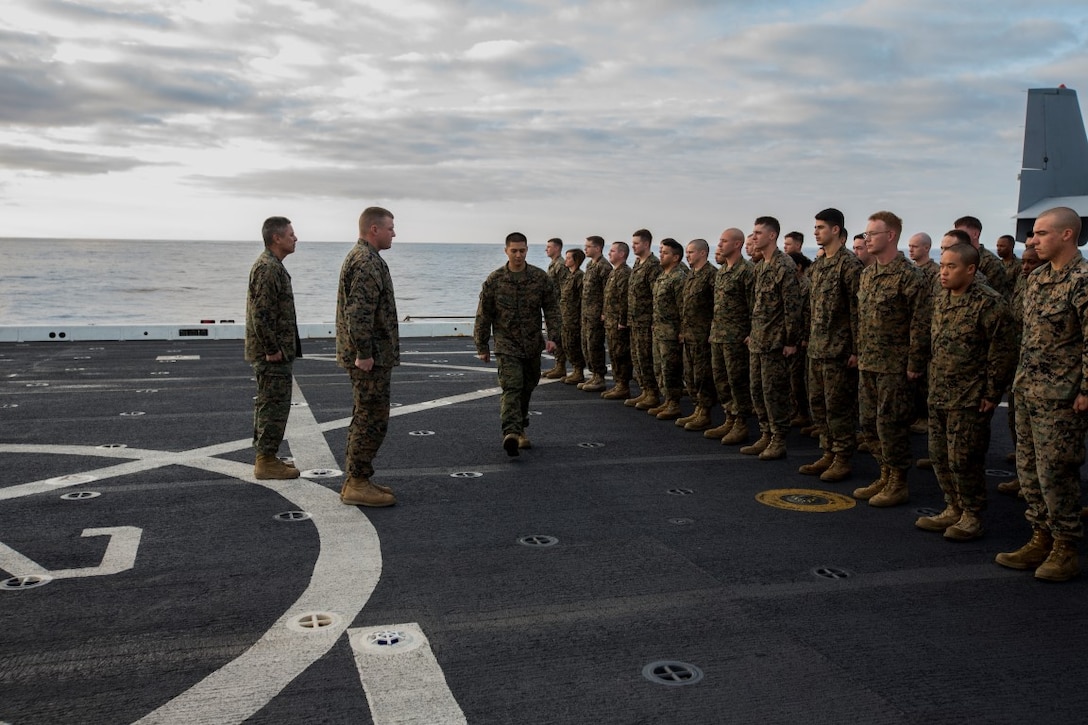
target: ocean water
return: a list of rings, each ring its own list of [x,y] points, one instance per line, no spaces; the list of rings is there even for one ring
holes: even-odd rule
[[[0,239],[0,325],[46,324],[195,323],[206,319],[244,321],[248,271],[263,248],[260,242],[15,239]],[[474,316],[480,286],[488,274],[506,261],[502,245],[463,245],[395,241],[392,248],[382,253],[392,272],[399,317]],[[312,242],[300,241],[295,252],[283,261],[292,278],[298,318],[301,323],[326,323],[334,321],[338,275],[343,258],[354,243]],[[548,261],[542,243],[529,245],[529,262],[545,268]]]

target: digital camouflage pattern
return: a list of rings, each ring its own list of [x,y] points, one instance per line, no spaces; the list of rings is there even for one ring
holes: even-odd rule
[[[918,270],[900,253],[885,266],[875,262],[862,270],[858,290],[858,362],[860,370],[885,373],[925,372],[929,356],[929,333],[931,290]]]
[[[557,300],[559,301],[561,313],[562,315],[562,303],[563,281],[572,274],[565,264],[563,254],[550,262],[546,271],[549,277],[554,283],[556,287]],[[555,352],[556,365],[564,369],[567,357],[565,340],[556,340],[557,348]]]
[[[749,352],[750,377],[750,388],[754,411],[758,421],[761,432],[784,436],[788,433],[791,413],[791,391],[789,383],[788,359],[781,350],[767,353]]]
[[[717,403],[717,394],[714,383],[709,338],[714,312],[714,286],[717,268],[707,261],[698,271],[691,271],[684,281],[681,298],[681,335],[683,339],[685,376],[688,386],[688,393],[697,406],[708,408]]]
[[[922,272],[927,283],[939,287],[939,264],[932,259],[928,259],[923,263],[916,266],[918,270]]]
[[[524,358],[538,358],[545,347],[545,340],[541,330],[542,315],[548,331],[548,338],[554,341],[560,335],[561,321],[555,287],[544,271],[528,263],[524,271],[517,273],[511,272],[506,264],[490,274],[482,285],[475,321],[474,340],[477,352],[481,354],[488,352],[490,339],[494,334],[496,355],[506,355]]]
[[[791,258],[776,247],[769,257],[760,261],[754,268],[754,294],[749,347],[751,351],[762,353],[778,351],[787,346],[798,346],[803,337],[803,326],[801,290],[796,273],[796,265]]]
[[[632,360],[628,308],[628,299],[629,283],[632,273],[631,267],[625,264],[613,268],[605,284],[605,299],[604,310],[605,326],[609,356],[612,363],[613,377],[616,382],[628,384],[632,377]]]
[[[360,239],[347,255],[341,269],[337,299],[336,332],[337,359],[340,365],[349,370],[355,369],[355,360],[373,358],[375,367],[392,367],[400,364],[399,328],[394,290],[388,266],[377,251]]]
[[[500,404],[500,419],[501,431],[503,435],[511,433],[522,434],[529,425],[529,410],[532,393],[539,382],[540,374],[540,356],[528,358],[507,355],[496,355],[498,378],[501,389]]]
[[[603,376],[606,372],[605,341],[603,316],[604,310],[604,288],[612,269],[607,260],[603,256],[587,264],[583,280],[581,318],[583,355],[591,373]]]
[[[560,304],[562,331],[562,345],[567,358],[575,369],[581,371],[585,366],[585,361],[581,345],[581,298],[584,275],[583,270],[577,269],[560,281]]]
[[[683,366],[681,348],[679,340],[681,320],[681,298],[687,270],[679,265],[668,272],[662,272],[653,285],[653,307],[654,319],[653,326],[655,377],[659,386],[669,399],[679,400],[683,392]]]
[[[387,434],[389,420],[392,367],[374,367],[369,372],[354,367],[348,370],[353,390],[353,414],[348,429],[345,461],[345,470],[351,476],[369,480],[374,473],[373,461]]]
[[[749,352],[745,340],[749,336],[751,327],[751,312],[754,301],[754,263],[742,258],[732,265],[722,264],[715,277],[713,321],[710,332],[712,367],[715,387],[720,402],[731,414],[749,416],[753,414],[753,406],[751,394]]]
[[[645,391],[658,392],[653,359],[653,283],[661,273],[661,266],[657,257],[651,253],[643,261],[636,258],[628,284],[628,316],[634,376],[641,390]]]
[[[1007,299],[1011,296],[1015,278],[1010,276],[1003,261],[994,253],[980,245],[978,250],[980,255],[979,270],[985,277],[985,283]]]
[[[798,280],[801,293],[802,304],[801,308],[802,326],[802,335],[797,352],[786,360],[790,384],[790,402],[792,415],[809,418],[809,406],[806,375],[807,371],[807,359],[806,350],[811,319],[810,284],[810,276],[803,275]]]
[[[1015,396],[1016,414],[1016,463],[1020,489],[1027,505],[1025,517],[1033,528],[1048,530],[1055,539],[1078,541],[1082,538],[1080,469],[1085,459],[1085,436],[1088,431],[1088,420],[1085,415],[1074,411],[1070,401],[1033,397],[1018,391]]]
[[[1012,255],[1009,260],[1001,259],[1001,260],[1005,268],[1008,279],[1015,285],[1019,278],[1023,276],[1022,271],[1022,260],[1014,255]]]
[[[930,407],[928,424],[929,428],[928,449],[934,472],[946,504],[964,511],[977,513],[986,507],[985,455],[989,444],[989,431],[992,414],[979,412],[977,408],[964,408],[946,409]]]

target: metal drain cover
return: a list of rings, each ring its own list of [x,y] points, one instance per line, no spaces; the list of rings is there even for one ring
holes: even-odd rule
[[[81,500],[99,497],[101,495],[99,492],[87,491],[78,491],[61,495],[60,498],[64,500]]]
[[[435,435],[435,431],[425,430],[418,430],[414,431],[410,431],[407,435],[414,436],[430,436]]]
[[[856,506],[856,500],[851,497],[832,492],[812,489],[778,489],[761,492],[755,496],[756,500],[765,505],[786,510],[810,512],[826,512],[847,510]]]
[[[293,618],[287,622],[288,628],[296,631],[308,633],[319,631],[327,630],[337,624],[340,619],[338,615],[328,612],[307,612]]]
[[[685,496],[694,494],[694,490],[687,488],[671,488],[667,492],[672,495]]]
[[[824,578],[835,580],[849,578],[852,574],[847,570],[836,567],[822,566],[824,567],[816,567],[810,571],[815,575]]]
[[[304,511],[287,511],[273,516],[274,520],[289,522],[306,520],[312,518],[312,514]]]
[[[96,446],[97,449],[122,449],[127,448],[127,444],[119,443],[109,443]]]
[[[668,518],[668,523],[679,526],[683,526],[690,525],[694,523],[694,519],[688,518]]]
[[[523,546],[541,548],[555,546],[559,541],[557,537],[546,535],[531,535],[522,537],[516,541]]]
[[[328,478],[337,477],[343,475],[342,471],[335,469],[318,468],[314,469],[310,469],[300,472],[300,476],[307,478]]]
[[[469,471],[462,471],[458,472],[450,473],[450,477],[459,478],[479,478],[483,476],[483,472]]]
[[[0,590],[17,591],[38,587],[46,584],[52,581],[52,577],[45,575],[27,575],[23,576],[16,576],[0,581]]]
[[[119,413],[120,416],[125,417],[136,417],[145,415],[145,411],[133,411],[129,412],[123,412]]]
[[[598,448],[604,447],[604,443],[600,442],[583,442],[578,444],[578,447],[583,448],[589,449]]]
[[[679,686],[695,684],[701,681],[704,675],[701,669],[692,664],[676,661],[658,661],[647,664],[642,671],[644,677],[654,683],[669,686]]]
[[[410,624],[387,626],[352,632],[350,638],[351,645],[354,649],[372,654],[393,655],[404,653],[418,648],[424,644],[426,640],[421,631],[413,631]]]

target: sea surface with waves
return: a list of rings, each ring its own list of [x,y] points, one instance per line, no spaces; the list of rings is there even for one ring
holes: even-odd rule
[[[207,320],[244,322],[248,271],[263,248],[260,242],[166,241],[45,239],[0,239],[0,325],[46,324],[192,323]],[[474,316],[480,286],[488,274],[506,261],[502,245],[464,245],[394,241],[393,247],[382,253],[392,272],[399,317]],[[353,243],[300,241],[295,252],[283,261],[292,278],[298,318],[301,323],[328,323],[335,319],[336,294],[340,265]],[[546,268],[547,260],[543,243],[530,243],[529,262]]]

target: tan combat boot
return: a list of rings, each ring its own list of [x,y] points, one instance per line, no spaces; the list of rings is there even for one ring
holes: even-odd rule
[[[880,507],[892,507],[906,503],[909,499],[909,492],[906,479],[906,470],[889,467],[888,481],[882,491],[868,500],[869,506]]]
[[[669,401],[666,399],[661,399],[657,404],[645,410],[648,414],[655,417],[661,412],[665,410],[668,405]]]
[[[916,462],[916,467],[920,469],[927,470],[933,470],[932,460],[928,458],[919,458]]]
[[[725,421],[719,426],[707,429],[703,434],[706,439],[720,439],[729,433],[735,423],[736,417],[727,412]]]
[[[868,500],[882,491],[888,483],[889,473],[889,467],[885,466],[881,466],[881,470],[880,477],[869,485],[865,487],[859,487],[853,491],[852,496],[860,500]]]
[[[835,455],[829,451],[825,451],[821,458],[814,462],[809,464],[805,464],[799,467],[798,472],[804,475],[818,475],[823,473],[831,467],[835,459]]]
[[[387,490],[382,490],[365,479],[348,476],[345,480],[340,493],[341,502],[346,505],[359,505],[371,507],[385,507],[394,505],[396,501],[395,496]]]
[[[672,420],[678,418],[681,413],[681,409],[678,400],[666,400],[656,415],[657,420]]]
[[[984,529],[980,518],[977,512],[968,511],[964,510],[960,519],[956,523],[945,529],[944,534],[944,538],[954,541],[968,541],[979,538],[983,535]]]
[[[610,389],[602,393],[601,396],[603,399],[614,400],[625,400],[629,397],[630,393],[629,385],[625,383],[617,383]]]
[[[820,480],[827,482],[839,482],[846,479],[852,475],[852,470],[849,463],[850,459],[849,455],[839,454],[835,454],[833,464],[820,475]]]
[[[763,461],[778,460],[786,457],[787,453],[784,436],[779,434],[774,434],[766,447],[758,454],[758,458]]]
[[[1019,570],[1034,569],[1046,561],[1052,549],[1054,542],[1049,532],[1043,529],[1035,528],[1029,542],[1016,551],[999,553],[995,558],[995,562],[1006,567]]]
[[[711,426],[711,420],[708,407],[698,406],[693,416],[684,424],[684,429],[688,431],[703,431]]]
[[[771,434],[768,432],[763,432],[758,440],[752,444],[741,448],[739,452],[746,455],[759,455],[770,445],[771,439]]]
[[[1063,582],[1078,576],[1080,572],[1077,546],[1075,541],[1067,540],[1055,540],[1048,557],[1035,571],[1034,575],[1036,579],[1055,582]]]
[[[582,368],[574,368],[570,374],[563,377],[561,381],[565,384],[576,385],[584,382],[585,380],[584,374]]]
[[[502,443],[502,447],[509,457],[515,457],[519,455],[519,447],[520,442],[518,433],[508,433],[503,436]]]
[[[551,368],[541,373],[541,377],[550,379],[555,378],[560,378],[565,377],[566,373],[565,368],[565,363],[561,368],[557,360],[554,366]]]
[[[286,465],[274,455],[270,454],[257,454],[254,469],[254,477],[259,480],[282,480],[295,479],[300,476],[299,470],[295,467]]]
[[[691,414],[677,418],[675,421],[675,425],[682,427],[687,424],[690,420],[695,419],[698,415],[699,409],[697,405]]]
[[[585,392],[602,392],[605,388],[605,382],[603,377],[599,374],[594,373],[589,380],[579,385],[578,387]]]
[[[1001,493],[1014,496],[1020,492],[1020,484],[1018,479],[1015,479],[997,484],[996,490]]]
[[[936,515],[919,517],[915,523],[916,527],[923,530],[938,532],[945,531],[950,527],[956,524],[963,517],[963,512],[958,508],[949,503],[944,510]]]
[[[744,418],[737,416],[731,430],[721,440],[722,445],[736,445],[741,443],[745,443],[748,439],[749,431]]]
[[[625,399],[623,404],[627,407],[636,407],[638,403],[645,399],[648,393],[649,392],[643,389],[639,396]]]
[[[523,432],[517,435],[518,443],[518,448],[523,450],[532,448],[531,442],[526,433]]]
[[[635,404],[637,410],[649,411],[661,404],[659,392],[655,390],[649,390],[644,399]]]

